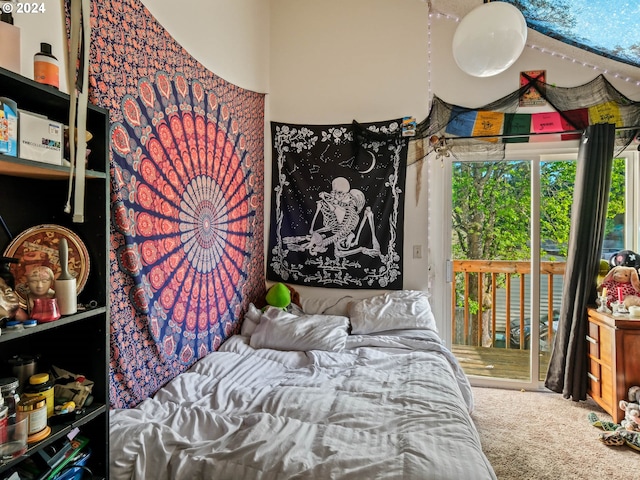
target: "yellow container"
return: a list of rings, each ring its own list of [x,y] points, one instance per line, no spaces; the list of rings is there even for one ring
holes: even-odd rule
[[[51,381],[48,373],[39,373],[29,377],[29,383],[25,388],[22,397],[25,398],[43,397],[46,399],[47,415],[48,418],[54,415],[54,393],[53,382]]]

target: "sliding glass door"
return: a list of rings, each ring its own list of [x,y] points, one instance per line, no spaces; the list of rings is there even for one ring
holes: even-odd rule
[[[452,207],[451,232],[452,264],[452,347],[468,375],[505,379],[530,383],[531,361],[527,344],[530,333],[531,303],[527,298],[531,293],[532,217],[532,163],[528,161],[452,162]]]
[[[469,162],[454,161],[451,165],[451,330],[452,348],[467,373],[481,383],[508,383],[529,388],[536,387],[544,380],[559,318],[568,241],[576,166],[575,157],[540,157],[517,161]],[[620,158],[615,161],[604,248],[602,257],[606,259],[629,243],[626,224],[632,218],[626,214],[628,200],[628,159]]]

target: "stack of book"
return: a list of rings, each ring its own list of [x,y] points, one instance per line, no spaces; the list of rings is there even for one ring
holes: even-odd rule
[[[39,451],[23,462],[17,468],[17,478],[21,480],[79,480],[86,469],[85,465],[91,454],[91,449],[87,447],[89,439],[77,433],[77,428],[59,442]]]

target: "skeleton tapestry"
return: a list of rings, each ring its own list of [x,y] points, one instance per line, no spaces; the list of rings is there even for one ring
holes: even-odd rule
[[[401,119],[386,122],[324,126],[308,126],[272,123],[273,155],[273,188],[267,278],[302,285],[341,288],[402,289],[404,194],[406,172],[407,140],[401,136]]]

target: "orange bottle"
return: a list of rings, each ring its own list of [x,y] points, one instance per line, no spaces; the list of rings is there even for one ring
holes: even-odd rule
[[[34,80],[40,83],[59,88],[59,66],[57,58],[51,54],[51,45],[43,42],[41,44],[41,51],[34,55]]]

